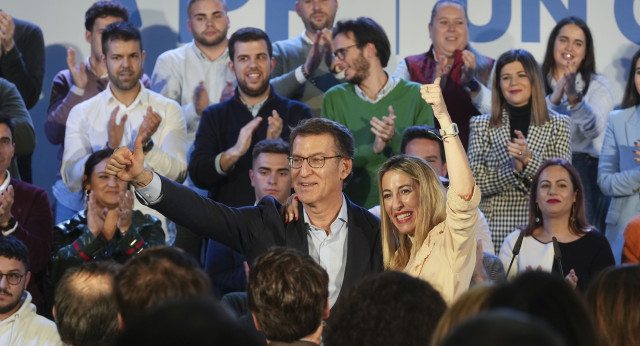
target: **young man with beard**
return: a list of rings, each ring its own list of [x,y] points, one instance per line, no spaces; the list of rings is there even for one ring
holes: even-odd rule
[[[290,39],[275,42],[273,49],[276,63],[272,76],[271,82],[277,92],[286,97],[302,101],[310,107],[315,116],[320,116],[321,105],[324,93],[330,88],[340,83],[335,74],[335,65],[332,53],[332,42],[331,31],[333,27],[338,5],[338,0],[297,0],[295,6],[296,12],[303,22],[305,29],[301,35]]]
[[[28,249],[21,241],[12,236],[2,236],[0,240],[0,344],[8,346],[31,345],[62,345],[54,322],[36,314],[36,308],[31,302],[31,295],[25,289],[31,278]]]
[[[229,41],[229,54],[232,60],[229,64],[230,70],[235,74],[238,85],[233,98],[209,107],[203,112],[189,164],[189,175],[197,187],[209,190],[209,197],[217,201],[236,207],[251,205],[255,202],[254,191],[250,183],[248,173],[252,166],[251,152],[255,143],[266,138],[281,138],[288,140],[291,129],[297,125],[300,120],[312,117],[310,109],[302,103],[284,98],[278,95],[269,84],[270,76],[274,66],[271,43],[266,33],[257,28],[242,28],[232,35]]]
[[[193,36],[193,41],[181,47],[165,52],[158,57],[152,76],[152,89],[157,92],[181,104],[187,127],[188,141],[190,146],[193,142],[202,112],[208,106],[225,100],[232,96],[235,77],[227,67],[229,60],[227,45],[227,34],[230,23],[227,13],[227,8],[224,0],[190,0],[188,4],[188,27]]]
[[[406,127],[418,124],[426,124],[433,125],[433,114],[430,106],[421,99],[419,84],[395,78],[389,75],[384,71],[390,56],[390,44],[385,32],[379,24],[366,16],[354,20],[340,21],[333,30],[333,39],[334,53],[341,68],[345,73],[346,83],[331,88],[325,95],[322,107],[322,116],[345,125],[351,132],[356,133],[356,156],[354,162],[354,179],[347,185],[345,192],[358,204],[370,208],[379,203],[377,176],[378,168],[391,156],[400,152],[401,137],[395,133],[402,133]]]
[[[81,189],[84,164],[89,156],[95,151],[106,147],[115,148],[122,146],[133,146],[133,140],[139,132],[145,143],[145,164],[153,170],[164,174],[171,179],[181,182],[186,178],[186,133],[184,121],[179,105],[175,102],[145,88],[140,81],[145,53],[142,49],[140,32],[128,22],[116,22],[108,26],[102,33],[102,58],[106,65],[110,81],[106,89],[92,98],[75,106],[70,112],[67,124],[61,172],[62,178],[68,189],[73,192]],[[134,209],[157,216],[161,221],[167,235],[166,219],[159,214],[134,204]],[[172,244],[174,240],[167,236],[167,244]]]

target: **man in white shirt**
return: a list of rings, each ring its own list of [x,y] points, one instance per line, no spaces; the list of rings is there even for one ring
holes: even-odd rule
[[[27,247],[18,239],[12,236],[0,237],[0,345],[10,346],[33,345],[62,345],[54,322],[36,314],[36,307],[31,302],[31,295],[25,289],[31,277],[29,265],[29,253]]]
[[[133,147],[133,140],[139,132],[145,143],[145,165],[155,172],[162,173],[170,179],[180,182],[184,181],[187,169],[186,158],[186,133],[184,120],[179,105],[175,102],[145,88],[140,81],[145,53],[142,49],[140,32],[130,23],[117,22],[110,25],[103,31],[102,42],[103,54],[110,80],[107,89],[90,99],[77,105],[71,110],[67,123],[64,151],[61,170],[62,179],[69,190],[73,192],[81,189],[83,166],[92,152],[106,147],[115,148],[122,146]],[[167,243],[172,244],[173,240],[168,234],[165,218],[149,209],[134,206],[134,208],[158,217],[162,221],[167,237]]]
[[[225,2],[221,0],[190,0],[188,4],[188,27],[193,36],[193,41],[181,47],[165,52],[158,57],[152,76],[152,89],[166,97],[170,98],[181,104],[187,127],[187,136],[189,145],[193,143],[202,111],[208,106],[225,100],[232,96],[235,77],[227,66],[229,59],[227,47],[228,43],[227,34],[230,23]]]

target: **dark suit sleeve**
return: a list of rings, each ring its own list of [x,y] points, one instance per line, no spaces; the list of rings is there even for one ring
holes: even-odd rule
[[[24,242],[29,250],[31,271],[33,273],[38,273],[43,269],[49,258],[53,235],[53,219],[49,200],[44,190],[27,187],[23,190],[15,187],[22,183],[13,181],[15,190],[15,198],[12,210],[12,214],[17,222],[17,228],[10,234]]]
[[[222,129],[220,124],[216,122],[217,113],[208,106],[202,113],[194,144],[194,149],[190,157],[188,167],[189,175],[196,186],[202,189],[210,190],[215,186],[222,183],[222,180],[227,176],[219,174],[215,167],[215,159],[218,154],[228,149],[222,146],[223,137],[220,132],[224,130],[230,131],[234,129]],[[232,173],[230,169],[227,173]]]

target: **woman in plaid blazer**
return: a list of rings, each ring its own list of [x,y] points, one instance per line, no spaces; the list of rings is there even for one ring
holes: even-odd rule
[[[492,113],[473,117],[470,121],[470,143],[468,153],[470,165],[475,179],[482,192],[481,210],[485,215],[491,231],[497,254],[505,237],[519,226],[527,225],[529,187],[533,176],[544,161],[550,158],[557,157],[570,160],[571,154],[569,117],[548,111],[546,104],[540,69],[534,57],[527,50],[518,49],[505,52],[497,59],[492,85]]]

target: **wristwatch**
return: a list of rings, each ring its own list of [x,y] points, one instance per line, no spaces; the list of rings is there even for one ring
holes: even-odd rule
[[[440,129],[440,134],[443,140],[449,137],[454,137],[458,135],[459,131],[458,127],[456,123],[452,123],[446,128]]]
[[[480,89],[480,85],[478,81],[474,78],[472,80],[465,85],[464,89],[468,91],[466,92],[476,92]]]
[[[143,146],[143,153],[148,153],[154,147],[154,143],[152,139],[148,139],[150,140]]]
[[[0,231],[8,231],[14,228],[16,224],[16,221],[14,217],[12,216],[11,216],[6,227],[0,226]]]

